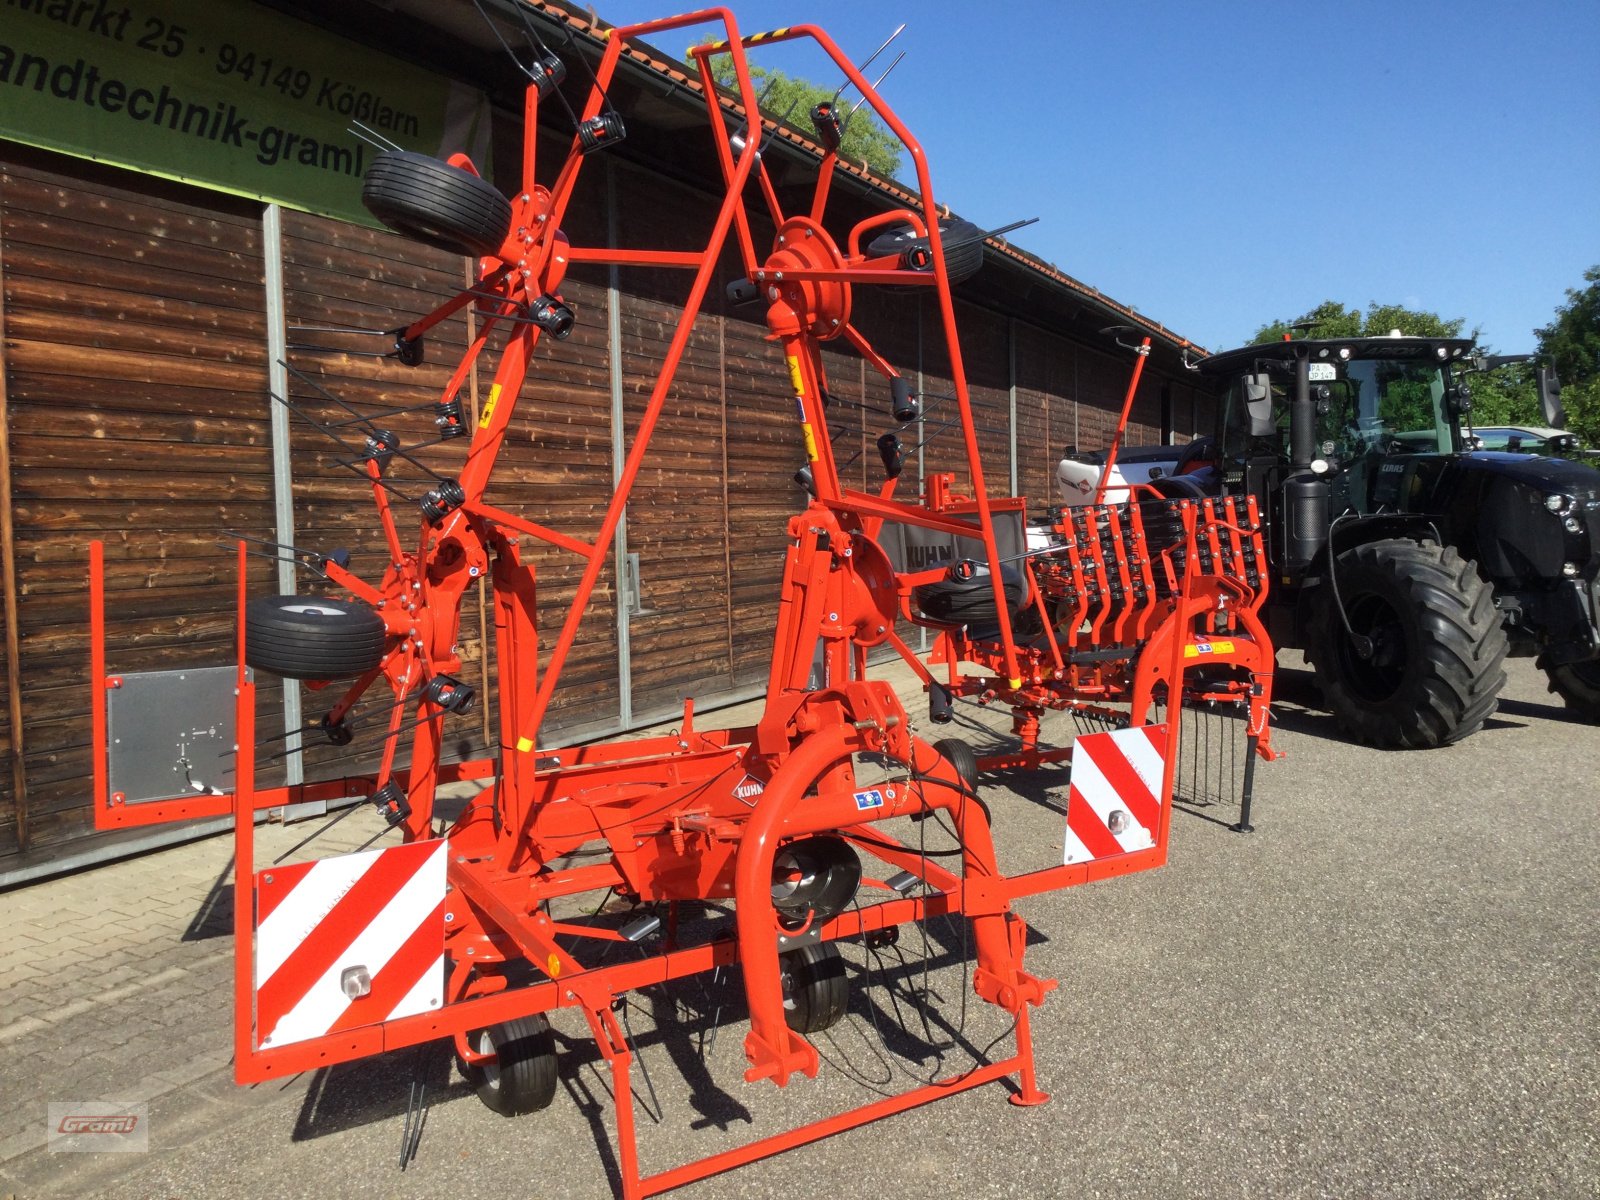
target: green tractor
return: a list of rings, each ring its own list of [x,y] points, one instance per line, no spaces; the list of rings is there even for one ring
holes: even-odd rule
[[[1336,720],[1352,737],[1382,747],[1426,748],[1450,744],[1478,730],[1496,707],[1507,654],[1536,655],[1554,690],[1581,719],[1600,723],[1600,471],[1568,460],[1521,453],[1473,452],[1468,374],[1487,365],[1467,339],[1398,336],[1280,341],[1229,351],[1206,359],[1197,368],[1220,388],[1217,436],[1192,443],[1167,484],[1170,491],[1254,493],[1267,517],[1273,585],[1265,615],[1276,644],[1305,650]],[[1549,426],[1563,423],[1555,378],[1541,371],[1540,392]]]

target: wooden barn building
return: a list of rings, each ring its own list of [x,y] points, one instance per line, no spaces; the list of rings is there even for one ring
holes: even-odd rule
[[[352,453],[314,427],[378,413],[422,463],[447,464],[464,443],[433,445],[429,412],[471,332],[464,317],[431,334],[427,361],[411,368],[381,355],[390,331],[464,283],[470,263],[378,229],[360,206],[361,170],[374,151],[348,132],[354,120],[407,148],[436,153],[468,148],[505,190],[518,180],[523,77],[469,0],[394,0],[341,3],[149,0],[106,6],[12,0],[0,32],[0,887],[206,831],[192,827],[109,835],[93,831],[89,661],[88,544],[105,544],[108,671],[142,673],[232,662],[236,535],[320,550],[349,549],[354,568],[374,578],[385,562],[369,489],[345,465]],[[682,709],[753,694],[764,684],[786,520],[804,500],[792,477],[803,460],[782,365],[756,307],[733,307],[717,292],[700,321],[606,575],[546,731],[570,740],[635,727]],[[1182,364],[1185,340],[1000,239],[990,240],[983,270],[956,288],[961,339],[991,490],[1049,503],[1062,448],[1106,446],[1134,360],[1103,328],[1128,324],[1154,340],[1133,413],[1132,439],[1184,441],[1210,424],[1209,402]],[[682,272],[576,268],[563,291],[579,320],[570,340],[543,344],[494,484],[497,505],[577,535],[596,527],[684,295]],[[702,95],[680,61],[640,48],[629,54],[610,99],[628,124],[567,221],[574,243],[703,247],[717,195]],[[950,386],[932,304],[858,288],[855,320],[934,406]],[[857,413],[860,483],[877,482],[872,439],[887,426],[888,396],[847,346],[826,362],[839,412]],[[572,62],[567,89],[577,98],[589,82],[575,55],[598,59],[597,27],[588,12],[529,0],[528,19]],[[850,221],[909,201],[897,184],[848,165],[838,170],[831,210]],[[764,157],[780,195],[810,185],[819,153],[799,124],[774,129]],[[267,735],[315,711],[315,696],[264,685],[258,727]],[[267,555],[253,559],[253,593],[318,588]],[[471,678],[487,680],[481,604],[468,603],[461,647]],[[271,763],[278,779],[337,771],[341,752],[328,747]],[[541,602],[561,603],[576,570],[539,550]],[[455,753],[483,754],[492,725],[487,704],[459,725]],[[550,104],[547,163],[560,161],[572,124]],[[958,446],[931,439],[913,469],[926,474]]]

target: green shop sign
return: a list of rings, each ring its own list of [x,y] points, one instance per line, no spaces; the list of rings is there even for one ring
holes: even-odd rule
[[[483,169],[490,115],[485,94],[248,2],[195,3],[187,0],[0,0],[0,137],[285,205],[371,224],[359,201],[360,181],[376,150],[352,130],[364,125],[365,137],[442,157],[465,149]]]

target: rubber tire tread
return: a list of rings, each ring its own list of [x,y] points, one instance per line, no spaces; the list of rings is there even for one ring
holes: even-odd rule
[[[1306,648],[1327,705],[1342,729],[1360,742],[1383,748],[1425,749],[1449,745],[1479,730],[1495,710],[1506,675],[1503,664],[1509,647],[1490,584],[1479,575],[1475,564],[1451,547],[1392,538],[1357,546],[1340,555],[1336,569],[1339,593],[1347,611],[1365,595],[1378,596],[1395,610],[1407,641],[1408,669],[1389,697],[1377,700],[1358,694],[1342,671],[1341,654],[1352,650],[1329,595],[1320,596],[1313,610],[1315,617]]]
[[[932,748],[943,756],[951,765],[970,791],[976,792],[979,780],[980,772],[975,751],[965,741],[955,738],[947,738],[934,742]]]
[[[544,1109],[553,1099],[558,1085],[558,1062],[549,1022],[542,1014],[534,1014],[495,1025],[488,1030],[498,1061],[497,1079],[492,1083],[482,1067],[474,1066],[464,1073],[485,1105],[493,1111],[508,1117],[523,1115]]]
[[[513,215],[510,203],[491,183],[472,173],[431,156],[410,152],[385,152],[378,155],[365,174],[362,192],[362,204],[390,229],[420,243],[453,253],[479,257],[496,254],[508,235]]]
[[[362,601],[305,596],[263,596],[250,600],[246,607],[246,661],[249,666],[284,678],[322,680],[349,678],[364,674],[382,661],[389,635],[382,617]],[[292,612],[289,607],[313,603],[328,611],[318,614]]]
[[[925,616],[941,622],[971,626],[994,626],[998,621],[990,576],[984,575],[966,581],[942,580],[915,588],[912,596],[920,612]],[[1004,567],[1004,590],[1012,617],[1022,609],[1027,598],[1025,577]]]
[[[954,285],[975,275],[983,265],[985,240],[980,236],[983,231],[972,222],[958,218],[952,218],[940,222],[939,226],[949,284]],[[917,239],[909,223],[887,228],[868,244],[867,254],[876,257],[899,253]],[[953,246],[949,242],[963,242]]]
[[[1549,690],[1561,697],[1568,709],[1587,722],[1600,724],[1600,659],[1587,662],[1545,667]]]
[[[844,1015],[848,1005],[848,982],[842,954],[834,944],[818,942],[780,953],[780,968],[790,976],[790,994],[784,998],[795,1000],[792,1008],[785,1004],[785,1022],[792,1031],[802,1034],[820,1032],[836,1024]]]

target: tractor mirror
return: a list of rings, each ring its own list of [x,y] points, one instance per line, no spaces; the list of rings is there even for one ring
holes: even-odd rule
[[[1554,368],[1540,367],[1537,371],[1538,388],[1542,411],[1546,422],[1551,428],[1564,429],[1565,423],[1565,415],[1561,399],[1560,382]]]
[[[1249,418],[1250,436],[1254,438],[1270,437],[1276,433],[1276,425],[1273,417],[1269,376],[1263,375],[1244,377],[1245,403]]]

